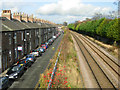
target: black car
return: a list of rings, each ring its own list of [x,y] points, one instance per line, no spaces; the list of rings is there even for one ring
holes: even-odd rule
[[[25,59],[20,59],[17,63],[17,65],[22,64],[23,64],[25,69],[29,68],[32,64],[29,60]]]
[[[18,64],[20,65],[14,65],[8,69],[7,73],[6,74],[7,77],[8,75],[9,79],[18,79],[24,72],[24,68],[23,64]]]
[[[9,78],[7,76],[4,76],[0,77],[0,90],[3,89],[7,89],[8,88],[10,84],[9,83]]]

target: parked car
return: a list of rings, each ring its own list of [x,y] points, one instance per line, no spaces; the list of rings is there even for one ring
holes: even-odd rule
[[[36,50],[39,54],[39,56],[42,56],[42,52],[40,50],[36,49],[35,52]]]
[[[53,36],[54,39],[56,39],[56,36]]]
[[[10,84],[9,83],[9,78],[7,76],[4,76],[0,77],[0,90],[3,89],[7,89],[8,88]]]
[[[46,45],[49,46],[49,42],[45,42]]]
[[[40,51],[36,49],[37,50],[31,50],[33,51],[29,54],[33,54],[36,58],[37,55],[37,57],[42,55]]]
[[[52,45],[53,41],[54,40],[50,39],[48,41],[49,45]]]
[[[30,54],[26,56],[26,60],[28,60],[33,63],[34,63],[35,59],[35,56],[32,54]]]
[[[48,46],[49,45],[45,44],[47,50],[48,47]]]
[[[41,47],[36,50],[38,50],[42,53],[46,52],[45,51],[45,49]]]
[[[57,33],[56,35],[57,39],[59,35]]]
[[[47,48],[45,44],[42,44],[41,47],[43,47],[46,51]]]
[[[55,38],[52,38],[53,42],[55,41]]]
[[[14,65],[10,67],[6,74],[7,77],[8,75],[9,79],[18,79],[24,72],[24,68],[23,64],[18,64],[20,65]]]
[[[20,59],[17,63],[17,65],[22,64],[23,64],[25,69],[29,68],[32,64],[29,60],[25,59]]]

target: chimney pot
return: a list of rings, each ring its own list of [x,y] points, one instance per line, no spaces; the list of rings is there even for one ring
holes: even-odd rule
[[[23,12],[22,16],[22,20],[24,20],[26,22],[30,21],[29,20],[28,15]]]
[[[23,20],[21,18],[21,14],[18,13],[20,12],[17,12],[13,14],[13,18],[19,21]]]
[[[0,16],[5,17],[10,20],[12,19],[12,17],[11,10],[2,10],[2,15]]]

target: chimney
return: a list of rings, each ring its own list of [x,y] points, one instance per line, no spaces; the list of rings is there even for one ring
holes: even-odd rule
[[[40,23],[40,19],[38,19],[39,24]]]
[[[2,10],[2,15],[0,16],[5,17],[10,20],[12,19],[11,15],[12,17],[11,10]]]
[[[19,21],[23,20],[22,19],[22,17],[21,13],[14,13],[13,15],[13,19],[15,19]]]
[[[24,14],[23,12],[22,16],[22,20],[26,22],[30,21],[27,19],[29,19],[27,14]]]
[[[33,14],[29,16],[29,21],[33,23],[34,21]]]
[[[43,23],[45,23],[45,20],[42,20]]]
[[[36,16],[34,19],[34,22],[36,22]]]
[[[37,20],[38,24],[40,21],[39,17]]]
[[[42,23],[42,19],[39,19],[39,22]]]

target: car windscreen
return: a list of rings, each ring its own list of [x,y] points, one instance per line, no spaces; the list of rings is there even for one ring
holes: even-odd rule
[[[32,58],[32,56],[26,56],[26,58]]]
[[[15,72],[13,71],[18,71],[19,70],[19,66],[14,66],[11,70],[11,71]]]
[[[23,64],[25,61],[24,59],[23,61],[19,61],[19,64]]]
[[[19,66],[13,66],[15,67],[11,67],[8,71],[7,74],[10,74],[15,72],[19,70]]]

